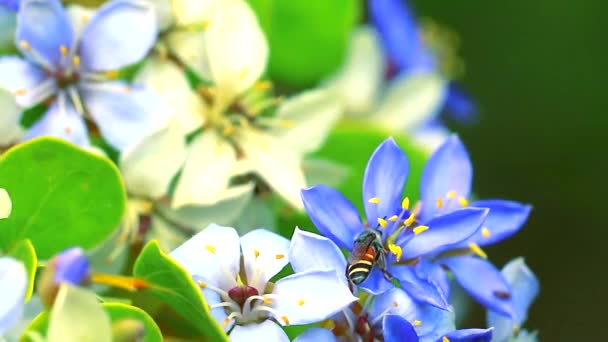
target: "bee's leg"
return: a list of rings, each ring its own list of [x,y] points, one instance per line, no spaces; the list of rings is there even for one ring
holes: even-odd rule
[[[378,267],[383,274],[385,279],[391,282],[394,278],[394,276],[387,271],[386,266],[386,258],[385,253],[387,253],[383,250],[380,250],[382,251],[378,254],[377,263]]]
[[[394,276],[384,268],[380,268],[380,270],[383,274],[385,279],[388,281],[392,281],[394,278]]]

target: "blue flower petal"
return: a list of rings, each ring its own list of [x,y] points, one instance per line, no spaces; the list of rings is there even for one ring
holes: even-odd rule
[[[403,0],[369,0],[369,13],[375,27],[379,34],[380,39],[384,49],[390,61],[394,63],[400,72],[405,72],[428,71],[433,70],[435,62],[431,54],[424,48],[414,15],[411,10]]]
[[[55,68],[60,65],[62,57],[63,58],[60,46],[64,46],[67,50],[71,49],[74,42],[74,32],[70,21],[60,1],[58,0],[30,0],[23,1],[17,16],[16,41],[21,51],[33,61],[39,62],[43,64],[47,67]]]
[[[363,197],[368,223],[372,226],[376,226],[378,218],[385,218],[393,215],[399,213],[401,205],[401,197],[408,174],[409,168],[407,157],[396,143],[393,138],[388,138],[381,144],[375,150],[368,161],[364,176],[363,185]],[[370,203],[371,198],[379,198],[379,203]]]
[[[521,328],[526,321],[528,308],[537,296],[539,292],[539,282],[535,275],[527,266],[522,258],[516,258],[504,266],[501,272],[511,286],[512,290],[514,315],[514,320],[488,310],[488,326],[495,326],[494,337],[496,341],[504,341],[513,335],[513,328],[516,326]]]
[[[435,151],[427,162],[424,168],[421,180],[420,188],[422,204],[422,216],[423,220],[429,220],[437,210],[436,204],[439,197],[445,198],[448,192],[454,191],[457,196],[468,197],[470,193],[472,180],[472,167],[467,150],[457,135],[453,135]]]
[[[429,228],[421,233],[408,240],[401,246],[403,250],[403,259],[409,259],[443,251],[452,248],[454,244],[464,241],[469,238],[480,229],[489,211],[488,209],[476,208],[463,208],[441,216],[438,216],[425,223]],[[400,243],[405,239],[398,239],[396,243]]]
[[[422,279],[427,279],[431,283],[436,284],[439,288],[441,292],[446,298],[450,298],[450,285],[448,277],[446,273],[441,266],[435,263],[429,261],[423,258],[416,264],[414,268],[417,276]]]
[[[345,273],[346,267],[346,260],[343,254],[336,244],[327,238],[313,233],[301,230],[296,227],[291,242],[289,250],[289,258],[291,266],[296,273],[315,270],[335,270],[344,281],[346,281]]]
[[[142,59],[148,52],[155,42],[157,34],[156,20],[153,7],[145,3],[128,0],[114,0],[101,7],[85,28],[81,36],[80,49],[82,67],[86,70],[103,71],[115,70],[134,63]]]
[[[279,325],[269,320],[266,320],[261,323],[254,323],[246,325],[236,325],[229,336],[231,342],[247,342],[259,340],[274,342],[289,342],[289,338]]]
[[[308,329],[303,333],[293,340],[293,342],[339,342],[338,338],[331,332],[333,331],[322,328],[314,327]]]
[[[492,328],[487,329],[463,329],[454,331],[449,333],[444,336],[448,338],[450,342],[488,342],[492,341]],[[437,340],[437,342],[444,341],[443,336]]]
[[[94,119],[108,143],[120,151],[140,141],[145,137],[168,122],[168,111],[155,92],[147,88],[133,88],[122,82],[107,82],[98,85],[88,84],[83,87],[82,96],[88,111]]]
[[[32,126],[27,132],[23,139],[28,140],[41,136],[54,136],[65,140],[82,147],[87,147],[90,145],[86,126],[82,118],[72,105],[71,101],[66,98],[65,94],[61,92],[43,117]]]
[[[55,267],[54,282],[59,283],[66,282],[75,285],[79,285],[90,275],[90,268],[88,259],[84,253],[83,249],[78,247],[74,247],[65,250],[58,255],[55,259]]]
[[[418,342],[419,340],[415,330],[413,326],[403,318],[397,315],[386,315],[383,320],[383,334],[385,342]]]
[[[8,257],[2,257],[0,260],[0,292],[2,295],[2,300],[0,300],[0,337],[8,329],[19,320],[22,315],[24,306],[24,300],[27,287],[27,274],[25,268],[21,262]]]
[[[468,94],[466,94],[462,88],[453,83],[449,85],[445,102],[445,106],[447,109],[450,116],[460,122],[467,123],[473,121],[477,115],[477,109],[475,104]]]
[[[0,6],[4,6],[4,7],[13,11],[18,11],[20,6],[20,2],[23,0],[2,0],[4,1],[0,1]]]
[[[422,278],[417,275],[413,267],[404,265],[398,265],[389,268],[389,270],[394,277],[398,279],[402,287],[411,297],[420,302],[428,304],[447,311],[449,307],[447,296],[443,293],[440,285],[429,278]]]
[[[502,274],[489,261],[473,256],[457,256],[440,259],[440,262],[451,270],[456,279],[469,294],[484,306],[499,313],[512,317],[514,313],[512,298],[512,290]]]
[[[394,288],[394,284],[386,279],[384,275],[378,267],[374,267],[365,281],[358,286],[370,294],[377,295]]]
[[[480,230],[468,240],[476,243],[481,246],[495,243],[503,240],[515,234],[526,222],[532,207],[516,202],[504,200],[482,200],[471,203],[471,207],[486,208],[490,209],[489,213],[483,226],[487,229]]]
[[[23,59],[14,56],[0,57],[0,86],[15,95],[17,103],[21,106],[26,108],[34,105],[48,97],[57,90],[53,81],[45,74],[43,70],[36,65]],[[42,85],[49,82],[53,82],[47,87]]]
[[[356,235],[361,232],[364,228],[356,208],[342,195],[335,189],[322,185],[318,185],[301,191],[302,200],[306,211],[317,228],[323,235],[329,238],[341,247],[352,250]]]

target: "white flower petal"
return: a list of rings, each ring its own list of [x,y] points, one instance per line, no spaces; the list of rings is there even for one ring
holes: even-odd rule
[[[281,143],[292,151],[296,153],[304,154],[318,149],[324,141],[327,135],[330,130],[340,117],[342,110],[339,102],[329,90],[319,89],[302,93],[287,100],[278,109],[277,117],[286,121],[291,127],[287,129],[275,129],[273,133],[281,139]]]
[[[21,319],[24,307],[24,299],[26,291],[28,285],[27,280],[27,274],[25,268],[22,263],[14,259],[7,257],[2,257],[0,260],[0,292],[2,295],[2,299],[0,302],[0,338],[4,332],[14,324]]]
[[[180,60],[194,70],[199,76],[208,81],[211,81],[211,74],[209,70],[209,65],[206,44],[206,32],[175,31],[168,34],[166,41],[169,48]]]
[[[66,8],[66,11],[71,23],[76,37],[80,37],[81,34],[84,28],[89,22],[91,18],[95,15],[96,11],[95,9],[90,8],[75,4],[71,4],[70,6]]]
[[[206,107],[201,98],[192,91],[187,79],[184,71],[179,68],[173,63],[167,60],[156,57],[148,60],[135,77],[134,83],[144,85],[153,89],[170,107],[173,114],[185,132],[189,133],[202,126]]]
[[[176,23],[178,26],[189,25],[201,25],[206,21],[210,20],[214,14],[216,9],[224,5],[228,1],[224,0],[172,0],[171,3]]]
[[[159,198],[167,193],[169,185],[173,178],[181,167],[186,157],[186,151],[185,138],[179,125],[173,119],[169,125],[153,133],[135,145],[126,149],[121,155],[120,168],[127,188],[132,194],[154,198]]]
[[[435,116],[443,103],[446,92],[447,82],[439,74],[433,73],[422,73],[408,74],[394,80],[389,87],[380,107],[378,111],[373,115],[371,119],[391,129],[410,129]]]
[[[0,124],[0,146],[4,145],[8,145],[17,141],[23,136],[24,131],[20,124],[22,110],[17,104],[15,96],[9,92],[3,89],[0,89],[0,107],[2,110],[2,120]]]
[[[229,181],[232,171],[236,164],[236,153],[234,149],[226,140],[213,130],[207,130],[197,137],[196,137],[189,147],[189,153],[180,178],[175,191],[172,205],[175,208],[189,204],[196,205],[209,205],[217,203],[221,198],[222,193],[228,189]]]
[[[220,226],[213,224],[197,234],[169,254],[191,274],[202,277],[213,285],[225,290],[229,290],[236,285],[236,280],[239,270],[240,258],[241,254],[240,251],[239,238],[234,228]]]
[[[235,326],[229,336],[232,342],[249,342],[254,341],[277,342],[289,342],[289,338],[279,325],[269,320],[265,320],[264,322],[258,324],[256,323],[242,326],[240,325]]]
[[[352,295],[348,287],[340,279],[334,270],[329,271],[315,271],[299,273],[289,276],[280,280],[276,283],[273,291],[277,296],[274,307],[280,314],[286,317],[290,324],[298,325],[301,324],[307,324],[321,321],[337,313],[354,301],[359,299]]]
[[[347,285],[344,273],[347,265],[345,256],[336,244],[329,239],[323,236],[306,231],[301,230],[296,227],[290,243],[289,254],[290,263],[295,272],[302,272],[318,270],[323,271],[327,271],[332,270],[336,271],[341,280]]]
[[[261,294],[264,290],[268,281],[288,264],[288,260],[289,240],[277,234],[264,229],[256,229],[241,237],[240,241],[244,262],[248,285],[257,288]]]
[[[163,31],[170,27],[171,24],[173,24],[173,11],[172,4],[175,3],[175,0],[146,0],[153,5],[155,13],[156,19],[157,24],[159,31]]]
[[[9,217],[12,210],[12,202],[8,193],[5,189],[1,188],[0,189],[0,219],[5,219]]]

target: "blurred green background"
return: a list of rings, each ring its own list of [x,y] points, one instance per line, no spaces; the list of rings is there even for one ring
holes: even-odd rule
[[[470,127],[454,126],[468,147],[475,166],[475,190],[481,198],[502,197],[531,203],[535,206],[529,222],[517,236],[497,246],[488,249],[492,259],[501,266],[513,256],[522,255],[541,279],[541,295],[532,307],[526,327],[539,329],[541,341],[580,341],[605,340],[603,328],[608,286],[606,272],[608,228],[603,217],[607,195],[606,138],[608,131],[608,98],[605,85],[607,61],[605,1],[525,0],[497,1],[470,0],[464,1],[418,0],[413,3],[419,15],[431,18],[457,32],[463,41],[460,52],[468,68],[463,83],[477,101],[481,113],[479,123]]]

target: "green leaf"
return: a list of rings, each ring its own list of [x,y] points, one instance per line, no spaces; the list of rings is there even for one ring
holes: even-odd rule
[[[22,239],[30,239],[41,259],[47,259],[66,248],[77,245],[89,249],[106,239],[120,223],[125,205],[125,191],[118,170],[108,159],[86,151],[56,138],[44,137],[27,142],[10,149],[0,160],[0,188],[5,188],[12,199],[13,209],[9,218],[0,221],[0,248],[6,250]]]
[[[11,249],[7,251],[7,255],[12,257],[22,262],[26,269],[28,276],[28,280],[29,284],[25,299],[27,301],[30,299],[33,292],[34,286],[35,277],[37,266],[37,258],[35,250],[30,240],[26,239],[15,244]]]
[[[178,313],[206,340],[213,341],[228,341],[228,337],[209,311],[208,306],[199,288],[195,283],[190,274],[167,255],[161,251],[157,241],[151,241],[142,250],[134,265],[134,276],[143,279],[149,284],[150,288],[141,290],[142,294],[148,292],[165,303]]]
[[[270,46],[269,72],[271,76],[279,81],[292,86],[310,86],[335,71],[342,62],[349,42],[351,33],[358,20],[362,0],[341,0],[321,1],[299,0],[280,1],[250,0],[251,5],[256,11],[268,38]]]
[[[145,335],[142,342],[156,342],[163,341],[163,337],[160,330],[152,318],[144,311],[136,307],[128,305],[116,303],[105,303],[102,305],[110,317],[113,323],[117,322],[124,319],[133,319],[143,323],[145,331]]]

